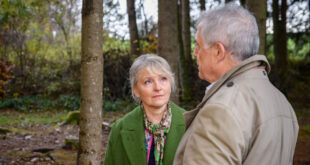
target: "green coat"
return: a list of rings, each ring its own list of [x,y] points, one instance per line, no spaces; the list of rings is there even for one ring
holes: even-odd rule
[[[143,121],[143,112],[139,106],[129,113],[123,118],[119,120],[113,125],[110,133],[107,151],[105,156],[104,165],[147,165],[147,157],[145,141],[145,137]],[[174,157],[178,144],[182,137],[185,130],[185,126],[183,116],[185,110],[179,107],[171,102],[172,120],[170,130],[167,135],[166,142],[164,150],[164,156],[163,160],[165,165],[172,165]]]

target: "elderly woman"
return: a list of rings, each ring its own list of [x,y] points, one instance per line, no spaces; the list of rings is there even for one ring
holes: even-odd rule
[[[142,55],[135,60],[130,69],[130,79],[132,95],[135,101],[141,104],[114,124],[111,130],[106,154],[104,162],[104,165],[171,165],[179,142],[185,130],[185,126],[182,114],[183,114],[184,110],[173,103],[169,101],[170,96],[172,91],[175,90],[174,78],[169,65],[166,60],[158,56],[149,54],[147,55]]]

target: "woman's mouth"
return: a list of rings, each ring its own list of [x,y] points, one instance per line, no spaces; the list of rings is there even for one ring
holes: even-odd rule
[[[163,96],[164,95],[157,95],[153,96],[153,98],[159,98]]]

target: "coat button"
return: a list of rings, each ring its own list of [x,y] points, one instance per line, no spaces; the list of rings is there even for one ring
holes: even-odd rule
[[[227,85],[227,87],[231,87],[235,84],[232,82],[228,82]]]
[[[266,71],[263,71],[263,73],[266,77],[267,72],[266,74]]]

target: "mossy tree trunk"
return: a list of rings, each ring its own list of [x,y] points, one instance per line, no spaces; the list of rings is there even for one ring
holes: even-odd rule
[[[99,165],[102,161],[101,155],[102,145],[102,127],[101,123],[102,113],[102,96],[103,74],[102,38],[103,30],[103,0],[83,0],[82,15],[82,48],[81,93],[80,120],[80,127],[79,140],[80,144],[78,156],[78,164],[83,165]]]

